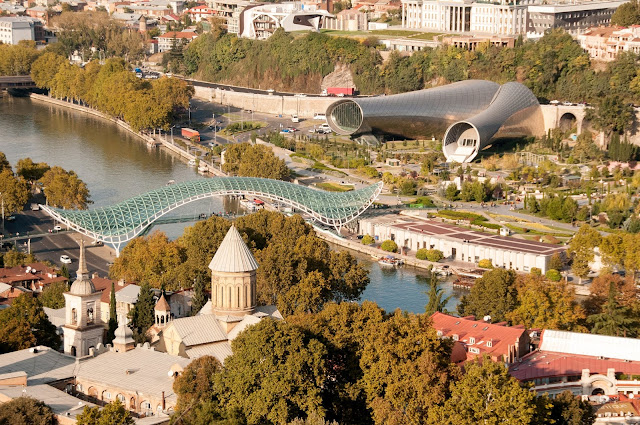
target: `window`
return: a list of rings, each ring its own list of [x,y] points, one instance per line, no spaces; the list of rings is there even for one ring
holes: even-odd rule
[[[470,337],[469,339],[469,343],[471,344],[475,344],[475,339],[474,337]]]
[[[492,347],[492,341],[491,340],[489,341],[486,342],[487,347]]]
[[[480,350],[476,347],[470,347],[469,350],[469,352],[476,354],[480,354]]]
[[[77,310],[74,308],[73,308],[71,313],[72,315],[71,320],[71,324],[77,324]]]
[[[125,401],[126,399],[122,394],[118,394],[116,397],[116,399],[122,403],[124,405],[125,405]]]
[[[452,338],[454,341],[458,341],[459,339],[458,335],[456,334],[454,334],[453,333]]]

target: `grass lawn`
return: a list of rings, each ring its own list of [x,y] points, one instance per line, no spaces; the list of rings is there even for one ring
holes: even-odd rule
[[[354,190],[353,186],[346,185],[342,185],[337,183],[329,182],[323,182],[325,183],[320,183],[316,184],[316,187],[323,190],[334,192],[346,192]]]

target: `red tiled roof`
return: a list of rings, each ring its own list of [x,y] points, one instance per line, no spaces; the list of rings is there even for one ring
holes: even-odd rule
[[[458,340],[466,344],[469,359],[485,354],[495,357],[503,356],[508,357],[510,349],[526,332],[525,329],[493,324],[468,318],[461,318],[437,312],[431,316],[434,328],[442,333],[442,336],[452,337],[454,335],[458,335]],[[479,353],[473,353],[468,350],[473,347],[478,349]],[[474,343],[469,342],[472,337],[476,340]],[[491,346],[488,346],[489,341]]]
[[[21,282],[33,282],[42,289],[44,287],[54,282],[63,281],[67,280],[64,276],[59,276],[56,270],[43,264],[44,263],[31,263],[24,266],[19,266],[8,268],[0,268],[0,282],[11,284],[15,284]],[[27,274],[27,268],[30,268],[30,272]]]
[[[546,351],[536,351],[523,357],[521,362],[517,362],[511,365],[509,371],[512,376],[522,381],[526,381],[540,378],[581,375],[583,369],[589,369],[591,374],[597,373],[606,374],[608,368],[614,368],[616,372],[628,374],[640,375],[640,361],[627,361],[615,359],[604,359],[593,356],[579,355],[570,354]]]
[[[117,293],[118,291],[133,283],[126,282],[121,286],[117,281],[105,278],[95,276],[91,279],[94,285],[95,289],[102,292],[101,298],[101,302],[106,303],[110,303],[111,288],[111,284],[114,283],[115,285],[115,292]]]

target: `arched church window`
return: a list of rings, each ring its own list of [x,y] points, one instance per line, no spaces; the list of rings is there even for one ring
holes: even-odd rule
[[[76,308],[72,308],[71,315],[71,322],[72,324],[76,324],[77,322],[77,312]]]
[[[87,322],[88,324],[92,324],[94,321],[94,312],[93,307],[89,307],[87,310]]]

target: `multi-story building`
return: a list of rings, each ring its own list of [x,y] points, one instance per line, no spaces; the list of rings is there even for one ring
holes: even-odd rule
[[[592,28],[584,33],[577,36],[577,39],[583,49],[587,51],[592,59],[603,61],[611,61],[615,59],[620,52],[630,52],[636,54],[640,54],[640,26],[635,25],[628,28],[610,27],[612,26]]]
[[[193,40],[198,37],[198,34],[194,32],[176,32],[172,31],[161,35],[157,37],[158,43],[158,52],[165,52],[171,50],[172,46],[176,43],[182,43],[185,45]]]
[[[235,34],[240,34],[240,15],[244,8],[254,3],[244,0],[208,0],[207,3],[209,7],[215,11],[217,16],[222,20],[228,32]]]
[[[425,29],[442,32],[505,35],[514,35],[525,34],[530,37],[541,37],[546,31],[556,28],[561,28],[572,34],[576,34],[592,26],[609,24],[613,13],[625,1],[579,1],[551,4],[546,4],[541,0],[517,0],[513,2],[502,0],[498,3],[469,0],[402,0],[402,26],[408,28]]]
[[[529,27],[526,34],[530,37],[539,37],[549,30],[559,28],[563,29],[572,35],[576,35],[586,30],[591,27],[601,25],[609,25],[611,21],[611,17],[617,8],[627,1],[584,1],[582,2],[559,4],[538,4],[529,6],[528,11]]]
[[[37,41],[36,33],[42,32],[42,23],[37,19],[29,17],[0,17],[0,43],[9,44],[17,44],[23,40]]]
[[[368,15],[357,9],[349,9],[343,10],[335,15],[335,17],[326,17],[323,24],[323,28],[344,31],[366,31],[368,28]]]

